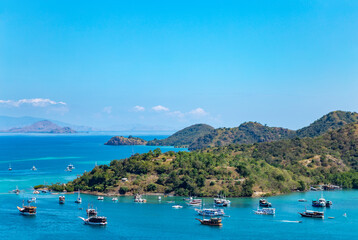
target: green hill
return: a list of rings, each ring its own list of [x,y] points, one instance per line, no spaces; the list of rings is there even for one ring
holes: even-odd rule
[[[121,160],[114,160],[108,165],[98,166],[66,185],[67,190],[80,189],[85,191],[104,192],[118,194],[144,192],[169,193],[180,195],[214,196],[221,192],[228,196],[245,196],[286,193],[296,189],[305,190],[310,184],[329,183],[340,185],[346,188],[358,188],[358,124],[349,124],[340,129],[329,132],[314,138],[299,138],[252,144],[231,144],[226,146],[209,148],[192,152],[172,152],[162,153],[159,149],[143,154],[136,154],[129,158]],[[51,187],[56,190],[62,190],[64,186],[55,184]],[[121,181],[122,178],[128,178],[125,182]]]
[[[190,126],[183,129],[175,133],[169,137],[168,138],[159,140],[155,139],[151,141],[148,142],[147,145],[156,146],[168,146],[183,147],[187,147],[198,138],[207,134],[211,133],[214,129],[214,128],[206,124],[196,124],[191,126]]]
[[[297,130],[297,136],[300,137],[313,137],[318,136],[328,131],[332,130],[337,129],[347,124],[355,122],[358,122],[358,113],[354,112],[338,111],[334,111],[325,115],[308,126],[301,129]]]

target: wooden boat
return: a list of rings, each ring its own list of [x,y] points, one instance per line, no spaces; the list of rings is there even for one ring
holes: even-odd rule
[[[323,212],[308,210],[304,211],[306,212],[300,213],[299,214],[303,217],[318,218],[322,219],[324,218],[324,214]]]
[[[59,204],[64,204],[65,202],[65,196],[59,196]]]
[[[97,216],[97,212],[96,209],[93,208],[93,205],[91,208],[89,204],[87,210],[86,208],[86,212],[88,216],[88,217],[95,216]]]
[[[93,217],[88,217],[87,219],[80,217],[84,222],[85,224],[92,225],[106,225],[107,223],[107,218],[102,216],[91,216]]]
[[[196,218],[196,220],[200,221],[200,223],[204,225],[215,226],[222,226],[222,219],[220,218],[216,218],[204,219],[200,219]]]
[[[34,216],[36,215],[36,211],[37,207],[33,206],[29,206],[31,205],[27,206],[23,206],[21,209],[21,207],[17,207],[20,212],[20,214],[30,216]]]

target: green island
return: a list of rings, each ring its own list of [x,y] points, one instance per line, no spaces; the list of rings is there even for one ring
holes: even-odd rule
[[[325,132],[317,136],[300,138],[296,136],[281,140],[246,144],[232,143],[225,146],[210,147],[190,152],[171,152],[162,153],[159,148],[144,154],[137,154],[122,160],[114,160],[108,165],[97,166],[91,171],[66,184],[57,183],[49,187],[56,191],[70,191],[79,190],[91,193],[117,194],[156,193],[173,194],[183,196],[193,195],[206,197],[215,196],[220,193],[232,197],[267,196],[288,193],[294,191],[305,191],[309,186],[319,184],[334,184],[346,188],[358,188],[358,123],[345,123],[339,128],[327,128]]]

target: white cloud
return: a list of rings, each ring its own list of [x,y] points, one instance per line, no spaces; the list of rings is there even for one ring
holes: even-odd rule
[[[153,110],[157,112],[165,111],[169,111],[169,108],[165,107],[161,105],[157,105],[157,106],[152,107]]]
[[[174,117],[183,118],[185,117],[185,113],[183,113],[180,111],[175,111],[168,113],[168,114]]]
[[[136,105],[138,106],[136,106],[132,109],[137,112],[141,112],[146,110],[145,109],[143,106]]]
[[[112,106],[107,106],[103,108],[103,112],[108,113],[106,114],[111,114],[112,112]]]
[[[61,101],[57,102],[49,99],[37,98],[33,98],[35,99],[29,99],[11,100],[0,100],[0,104],[2,104],[13,107],[19,107],[24,104],[29,105],[36,107],[44,107],[56,105],[64,106],[67,105],[66,103]]]
[[[205,109],[198,107],[200,108],[197,108],[189,112],[189,114],[193,115],[194,116],[204,116],[209,114],[204,110]]]

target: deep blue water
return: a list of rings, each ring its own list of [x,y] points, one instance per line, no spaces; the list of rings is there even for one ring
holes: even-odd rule
[[[21,216],[16,208],[22,204],[22,200],[33,196],[31,186],[45,182],[63,182],[74,178],[85,170],[90,171],[96,164],[107,164],[113,159],[118,159],[130,156],[134,152],[146,152],[156,147],[138,146],[106,146],[102,144],[112,136],[26,136],[16,135],[12,136],[0,136],[0,237],[7,239],[158,239],[315,239],[319,238],[328,239],[358,239],[358,211],[358,191],[346,191],[324,192],[324,197],[334,202],[333,206],[325,211],[326,217],[331,216],[336,219],[302,219],[297,212],[312,208],[309,203],[299,203],[297,199],[304,198],[310,201],[321,196],[320,192],[295,193],[288,195],[268,198],[276,209],[276,216],[261,216],[253,214],[253,210],[257,208],[258,199],[244,198],[231,198],[232,205],[224,210],[229,217],[225,217],[221,228],[200,225],[193,207],[185,207],[181,209],[173,209],[170,201],[184,205],[181,197],[162,197],[162,201],[158,201],[157,196],[146,196],[148,203],[144,204],[134,203],[132,197],[120,197],[117,203],[112,202],[110,196],[101,202],[94,196],[82,194],[83,203],[79,205],[74,203],[77,195],[70,194],[66,195],[66,202],[63,206],[58,204],[58,195],[44,194],[36,195],[37,201],[38,213],[36,217]],[[79,216],[85,216],[85,209],[88,203],[92,203],[97,207],[99,214],[108,217],[108,225],[104,227],[85,226]],[[77,168],[71,173],[63,171],[70,162]],[[18,195],[7,193],[17,186],[23,191]],[[207,197],[204,201],[206,207],[212,207],[212,199]],[[162,151],[173,150],[181,150],[165,146]],[[38,168],[37,172],[29,171],[33,164]],[[14,170],[11,172],[7,171],[9,162]],[[302,223],[289,222],[302,220]],[[147,139],[153,138],[147,135]]]

